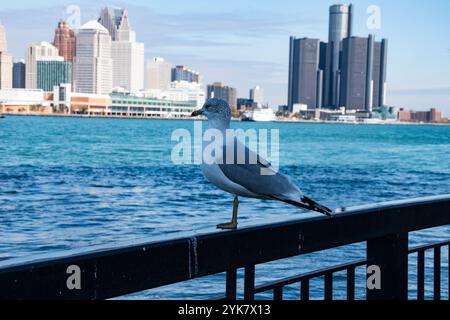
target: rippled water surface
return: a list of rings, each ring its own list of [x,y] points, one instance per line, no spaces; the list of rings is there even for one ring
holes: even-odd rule
[[[10,259],[85,247],[95,245],[112,245],[118,242],[157,237],[175,237],[183,233],[201,233],[213,231],[216,224],[228,220],[231,214],[232,197],[208,184],[197,165],[175,165],[171,162],[172,132],[179,127],[193,131],[193,121],[56,118],[34,117],[8,117],[0,120],[0,259],[4,262]],[[233,127],[279,129],[281,171],[294,177],[305,193],[331,207],[359,205],[390,200],[450,193],[450,126],[389,126],[277,123],[234,123]],[[257,284],[285,276],[363,257],[365,244],[358,244],[342,248],[257,266]],[[221,294],[224,289],[224,274],[135,294],[131,298],[203,298]],[[295,208],[279,203],[245,199],[240,200],[240,227],[271,221],[287,220],[307,216]],[[440,228],[412,234],[411,245],[449,239],[450,228]],[[336,297],[345,297],[345,274],[338,274],[335,283]],[[323,285],[320,279],[311,282],[311,292],[314,298],[323,298]],[[357,292],[358,297],[364,298],[364,270],[358,270],[357,275],[360,282]],[[286,289],[284,297],[294,299],[298,297],[298,286],[291,286]],[[415,258],[411,257],[411,296],[414,292]],[[446,278],[448,263],[447,253],[443,251],[443,284]],[[428,262],[428,275],[433,276]],[[443,295],[447,294],[447,288],[444,284]],[[267,298],[271,295],[260,295],[259,298]]]

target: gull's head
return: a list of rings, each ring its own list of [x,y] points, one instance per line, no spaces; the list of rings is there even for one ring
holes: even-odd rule
[[[229,105],[225,100],[221,99],[212,98],[207,100],[201,109],[193,112],[192,115],[193,117],[197,116],[202,115],[206,116],[209,120],[217,121],[227,123],[229,123],[231,119],[231,109]]]

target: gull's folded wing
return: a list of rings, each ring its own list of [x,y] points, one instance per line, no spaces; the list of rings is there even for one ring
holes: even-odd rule
[[[235,139],[232,147],[234,148],[233,156],[226,159],[227,151],[233,150],[224,146],[222,155],[224,159],[219,159],[218,164],[221,170],[228,179],[244,187],[248,190],[259,195],[271,198],[275,196],[299,201],[302,195],[300,189],[292,182],[291,178],[276,172],[267,161],[243,145],[239,140]],[[241,165],[238,160],[238,152],[243,151],[245,156],[245,162]]]

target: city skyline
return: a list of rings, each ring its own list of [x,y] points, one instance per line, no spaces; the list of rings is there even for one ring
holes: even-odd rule
[[[328,39],[328,7],[336,1],[321,1],[314,4],[303,2],[284,1],[275,8],[269,4],[251,1],[234,7],[221,4],[204,4],[194,1],[191,6],[177,9],[161,1],[155,1],[149,6],[143,1],[133,1],[113,3],[104,1],[93,6],[85,0],[77,2],[81,9],[81,23],[97,17],[100,9],[106,5],[114,5],[127,8],[132,19],[132,25],[140,41],[146,44],[145,59],[160,55],[174,64],[184,64],[203,73],[205,85],[219,80],[238,89],[238,97],[246,96],[249,88],[259,84],[264,88],[267,101],[274,107],[280,104],[286,104],[289,36],[317,38],[324,40]],[[392,4],[382,0],[377,3],[381,11],[381,30],[369,30],[365,23],[369,16],[365,11],[372,3],[368,1],[351,1],[354,5],[354,34],[363,37],[374,32],[377,41],[388,37],[390,44],[387,97],[387,104],[420,110],[438,107],[448,115],[450,111],[450,44],[443,41],[449,23],[444,15],[450,7],[447,1],[439,1],[437,6],[429,7],[418,2],[400,1]],[[65,17],[65,5],[53,0],[45,0],[39,4],[45,9],[37,9],[32,1],[20,1],[20,6],[28,9],[19,9],[17,3],[6,4],[0,12],[0,17],[7,30],[9,50],[16,59],[23,58],[26,45],[31,42],[52,41],[55,27],[60,19]],[[407,18],[402,15],[403,10],[408,10]],[[36,20],[36,10],[42,16]],[[17,19],[19,13],[23,18]]]

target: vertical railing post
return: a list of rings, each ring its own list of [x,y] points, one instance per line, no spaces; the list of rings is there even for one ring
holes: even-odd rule
[[[351,268],[347,269],[347,300],[351,301],[355,300],[355,268],[353,267],[349,267]]]
[[[229,300],[236,300],[237,282],[237,269],[231,269],[226,272],[226,299]]]
[[[367,296],[367,300],[407,300],[408,296],[408,233],[400,233],[373,239],[367,241],[367,254],[368,266],[373,265],[380,268],[381,288],[377,289],[366,289]]]
[[[433,269],[434,287],[433,296],[434,300],[441,300],[441,247],[437,247],[435,248],[434,249],[434,265]]]
[[[309,299],[309,279],[305,279],[301,281],[301,291],[300,296],[302,301],[308,301]]]
[[[423,250],[419,250],[418,252],[417,265],[417,300],[422,301],[425,299],[425,251]]]
[[[249,267],[245,267],[244,276],[244,300],[245,300],[249,301],[254,300],[255,278],[255,266],[247,266]]]

